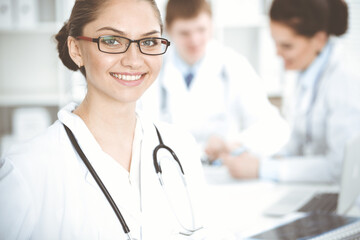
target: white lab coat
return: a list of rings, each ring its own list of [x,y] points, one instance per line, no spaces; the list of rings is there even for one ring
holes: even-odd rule
[[[8,240],[17,239],[82,239],[86,240],[97,239],[127,239],[117,218],[108,202],[80,158],[74,150],[62,125],[63,122],[72,130],[84,152],[109,191],[128,224],[133,238],[138,239],[178,239],[179,227],[162,189],[154,169],[152,156],[154,148],[159,144],[154,125],[139,114],[143,135],[141,146],[139,169],[139,187],[131,188],[128,181],[137,181],[132,178],[131,168],[129,179],[121,178],[122,173],[127,172],[108,155],[104,153],[82,120],[70,112],[75,108],[75,104],[70,104],[59,112],[59,119],[43,134],[31,141],[21,145],[11,151],[1,160],[0,177],[0,239]],[[194,140],[191,136],[166,124],[157,125],[164,143],[173,149],[178,156],[184,169],[195,208],[195,214],[200,214],[198,209],[199,195],[204,189],[204,183],[198,150]],[[200,226],[200,216],[197,220]],[[177,174],[172,175],[177,178]]]
[[[170,49],[165,58],[162,71],[157,81],[141,99],[140,106],[154,116],[160,116],[160,119],[182,126],[190,131],[200,145],[204,145],[211,135],[218,135],[230,141],[238,141],[254,152],[267,155],[278,151],[287,141],[289,134],[289,129],[287,124],[281,117],[277,109],[268,102],[266,93],[261,81],[246,59],[232,50],[213,41],[208,44],[206,53],[200,63],[190,88],[186,87],[182,74],[176,66],[174,59],[175,55],[175,49]]]
[[[285,157],[280,161],[273,160],[269,161],[264,161],[263,169],[271,169],[277,172],[277,179],[281,181],[333,182],[339,181],[342,167],[342,161],[346,142],[360,133],[360,75],[348,68],[345,60],[342,55],[343,51],[341,46],[337,39],[331,39],[332,49],[331,54],[320,80],[315,102],[311,107],[312,114],[309,119],[307,113],[293,106],[300,99],[296,99],[295,88],[286,95],[284,101],[284,113],[288,121],[293,130],[289,142],[281,152]],[[311,141],[306,140],[306,128],[307,121],[311,127]]]

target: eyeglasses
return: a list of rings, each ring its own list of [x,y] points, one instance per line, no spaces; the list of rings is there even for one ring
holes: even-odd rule
[[[93,38],[82,36],[75,37],[78,39],[85,40],[87,41],[96,42],[100,51],[106,53],[112,54],[116,54],[125,53],[129,48],[132,42],[137,44],[141,53],[147,55],[161,55],[165,53],[170,43],[167,39],[163,38],[154,37],[144,38],[136,40],[132,40],[128,38],[119,36],[114,36],[110,35],[108,36],[101,36],[97,38]]]

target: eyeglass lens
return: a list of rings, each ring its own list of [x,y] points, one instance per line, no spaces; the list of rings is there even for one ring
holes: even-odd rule
[[[99,38],[99,50],[108,53],[121,53],[126,52],[131,42],[129,39],[117,36],[105,36]],[[167,41],[161,38],[145,38],[147,39],[142,39],[137,43],[139,43],[140,51],[145,54],[154,55],[161,54],[165,53],[165,52],[167,48]]]

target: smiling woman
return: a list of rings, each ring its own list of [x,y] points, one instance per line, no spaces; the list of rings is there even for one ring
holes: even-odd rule
[[[154,0],[76,0],[70,18],[56,36],[60,58],[66,67],[75,71],[80,70],[86,78],[88,91],[84,100],[79,106],[72,102],[58,112],[59,119],[45,132],[31,141],[16,147],[1,159],[0,168],[0,239],[172,239],[184,235],[192,235],[193,240],[203,227],[200,216],[199,204],[204,182],[202,175],[199,153],[194,140],[190,135],[167,124],[150,122],[144,114],[135,111],[136,102],[155,80],[160,70],[163,56],[171,42],[162,37],[162,24],[158,9]],[[184,205],[173,205],[164,194],[161,161],[174,166],[177,173],[167,172],[167,189],[171,189],[172,183],[182,179],[181,183],[186,180]]]

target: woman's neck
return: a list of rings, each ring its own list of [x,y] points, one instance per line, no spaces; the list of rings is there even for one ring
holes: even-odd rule
[[[130,170],[132,147],[136,123],[135,103],[124,104],[116,102],[111,102],[103,103],[99,101],[95,101],[88,97],[87,96],[74,112],[76,115],[80,116],[87,126],[103,150],[103,151],[107,153],[123,166],[125,169]]]

